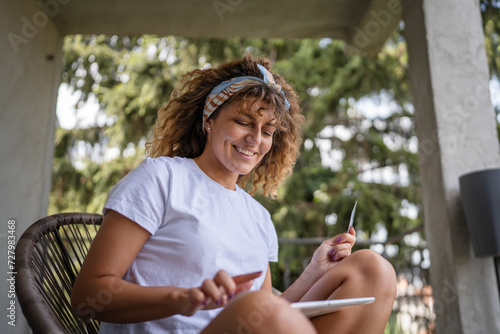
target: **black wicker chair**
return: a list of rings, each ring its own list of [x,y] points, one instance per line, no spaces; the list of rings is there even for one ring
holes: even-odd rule
[[[48,333],[52,334],[65,333],[97,333],[99,329],[99,322],[95,320],[84,320],[77,317],[70,306],[70,297],[73,285],[92,241],[102,221],[102,215],[82,213],[62,213],[40,219],[28,228],[19,239],[16,249],[16,291],[20,306],[30,326],[34,333]]]

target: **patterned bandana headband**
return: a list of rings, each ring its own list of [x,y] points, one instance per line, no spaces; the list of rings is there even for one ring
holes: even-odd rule
[[[243,76],[224,81],[214,88],[207,97],[203,113],[203,119],[202,126],[203,128],[206,121],[214,111],[226,101],[232,95],[245,87],[252,85],[255,85],[255,82],[261,82],[273,88],[282,94],[285,100],[285,107],[287,111],[291,107],[283,92],[280,85],[277,85],[271,73],[264,67],[259,64],[257,65],[261,72],[264,79],[251,76]]]

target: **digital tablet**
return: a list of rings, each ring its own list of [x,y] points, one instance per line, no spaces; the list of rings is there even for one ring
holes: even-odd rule
[[[341,310],[353,306],[367,304],[371,303],[375,301],[375,297],[366,297],[362,298],[358,298],[340,299],[333,300],[315,301],[301,302],[291,303],[291,307],[301,310],[305,315],[309,317],[313,317]]]

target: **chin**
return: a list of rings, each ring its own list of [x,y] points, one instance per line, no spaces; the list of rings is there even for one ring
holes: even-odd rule
[[[234,169],[237,174],[241,176],[244,176],[250,173],[254,170],[255,166],[251,167],[253,168],[236,168]]]

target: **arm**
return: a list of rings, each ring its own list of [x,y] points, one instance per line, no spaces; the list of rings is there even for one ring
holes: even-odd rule
[[[77,315],[85,318],[89,317],[108,322],[125,323],[148,321],[170,316],[176,314],[191,315],[202,308],[207,309],[219,307],[225,305],[229,296],[250,289],[253,279],[258,277],[260,273],[231,277],[223,271],[218,272],[214,279],[208,279],[204,281],[202,286],[189,289],[174,287],[145,287],[125,281],[122,278],[151,234],[134,222],[113,210],[109,210],[106,214],[100,229],[91,246],[74,286],[71,298],[71,304]]]
[[[181,311],[177,303],[186,289],[170,287],[143,287],[123,280],[122,278],[150,235],[147,231],[131,220],[110,209],[105,216],[100,229],[91,246],[74,286],[71,300],[73,308],[80,317],[94,317],[99,320],[113,322],[137,322],[155,319],[175,314]]]
[[[351,227],[349,233],[343,233],[325,241],[321,244],[315,252],[311,261],[304,271],[299,277],[281,296],[291,302],[298,302],[305,294],[323,275],[334,267],[343,259],[351,254],[351,250],[356,240],[356,233],[353,227]]]
[[[268,269],[263,283],[261,287],[261,290],[265,290],[271,292],[272,292],[272,280],[270,266],[268,263]]]

